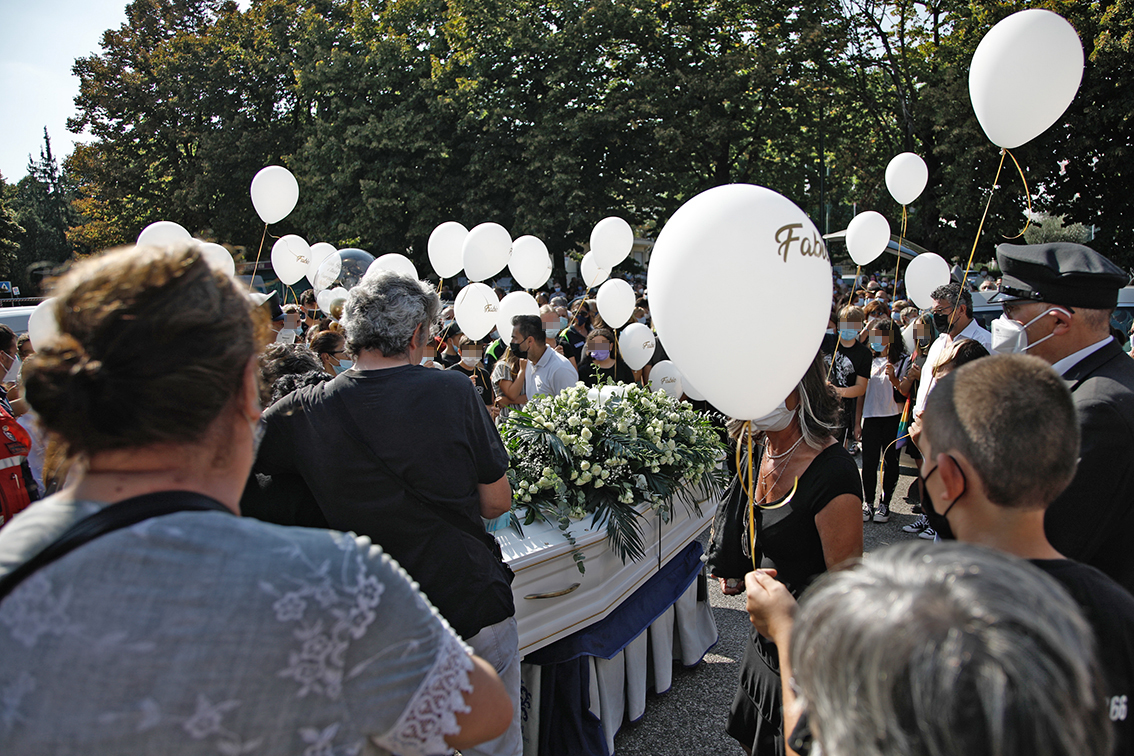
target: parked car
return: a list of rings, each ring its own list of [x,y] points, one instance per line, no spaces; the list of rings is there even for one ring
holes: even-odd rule
[[[0,307],[0,323],[8,326],[18,335],[28,331],[28,323],[32,313],[36,308],[33,306],[16,306],[12,307]]]

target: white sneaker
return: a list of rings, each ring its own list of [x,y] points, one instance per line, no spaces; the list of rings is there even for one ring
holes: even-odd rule
[[[885,504],[880,504],[878,508],[873,515],[873,521],[877,523],[885,523],[889,521],[890,517],[890,512],[889,507]]]
[[[931,541],[936,539],[937,535],[934,529],[928,526],[918,534],[918,538]]]
[[[871,506],[863,501],[862,508],[863,518],[863,522],[871,522],[873,515],[873,511]]]

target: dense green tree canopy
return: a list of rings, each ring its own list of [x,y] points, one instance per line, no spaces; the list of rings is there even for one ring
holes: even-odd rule
[[[978,126],[968,100],[968,62],[980,38],[996,21],[1021,8],[1040,5],[1062,12],[1078,29],[1089,60],[1080,93],[1061,123],[1015,152],[1037,209],[1099,230],[1094,245],[1123,263],[1134,258],[1119,241],[1134,230],[1129,169],[1134,91],[1128,72],[1134,0],[1007,2],[988,0],[670,0],[255,0],[245,12],[229,0],[134,0],[123,27],[105,32],[101,51],[74,64],[82,83],[72,129],[88,128],[96,139],[70,156],[65,171],[78,182],[77,218],[65,225],[71,243],[96,248],[132,240],[148,222],[167,218],[223,243],[255,248],[263,229],[248,199],[249,180],[264,164],[283,163],[299,178],[302,199],[294,214],[269,231],[413,256],[424,271],[427,234],[441,221],[500,222],[514,234],[540,235],[559,259],[585,241],[594,222],[609,214],[623,215],[640,235],[654,235],[682,202],[706,188],[729,182],[761,183],[790,197],[829,230],[842,229],[856,211],[879,209],[897,232],[902,210],[887,194],[883,178],[888,159],[906,149],[922,154],[930,168],[929,188],[910,209],[909,238],[948,257],[967,258],[1001,158]],[[978,260],[989,260],[995,243],[1022,230],[1027,202],[1013,161],[1006,160],[977,251]]]

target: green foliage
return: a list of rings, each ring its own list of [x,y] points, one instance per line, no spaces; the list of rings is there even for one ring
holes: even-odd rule
[[[645,512],[657,513],[663,522],[671,521],[675,497],[699,512],[697,502],[720,493],[726,477],[719,464],[725,449],[709,420],[689,405],[635,386],[618,387],[625,392],[603,400],[588,398],[588,388],[580,384],[552,397],[537,397],[522,409],[514,409],[500,429],[511,460],[508,474],[513,493],[514,509],[525,510],[525,523],[543,520],[557,524],[572,546],[576,544],[568,529],[572,520],[592,513],[595,527],[604,527],[612,549],[624,561],[644,558],[641,519]],[[580,572],[584,570],[582,554],[575,550],[575,559]]]

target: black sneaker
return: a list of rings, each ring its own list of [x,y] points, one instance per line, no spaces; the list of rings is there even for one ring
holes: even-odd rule
[[[924,514],[913,522],[902,527],[903,532],[914,534],[919,533],[929,527],[928,519]]]
[[[865,502],[862,503],[863,522],[870,522],[872,518],[873,514],[871,505],[870,505]]]
[[[928,526],[918,534],[918,538],[931,541],[936,540],[937,536],[936,531],[932,528]]]
[[[884,503],[879,505],[878,509],[873,513],[873,521],[876,523],[885,523],[889,521],[890,517],[890,511],[887,504]]]

